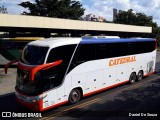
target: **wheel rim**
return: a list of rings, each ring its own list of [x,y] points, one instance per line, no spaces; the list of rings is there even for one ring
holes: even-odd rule
[[[135,75],[133,73],[130,78],[130,82],[132,83],[135,82]]]
[[[77,91],[73,91],[71,99],[72,102],[77,102],[79,99],[79,95]]]
[[[141,70],[138,74],[138,80],[141,80],[143,76]]]

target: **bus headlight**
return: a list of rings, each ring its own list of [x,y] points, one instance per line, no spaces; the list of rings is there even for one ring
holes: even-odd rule
[[[42,95],[37,97],[32,97],[32,99],[30,99],[30,102],[33,103],[38,102],[40,100],[44,99],[44,98],[48,96],[46,95],[42,96],[44,95]]]

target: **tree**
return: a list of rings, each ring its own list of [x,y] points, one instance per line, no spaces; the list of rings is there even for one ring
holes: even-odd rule
[[[115,21],[114,19],[114,23],[126,24],[130,24],[134,25],[136,22],[136,17],[135,12],[134,14],[132,9],[127,10],[129,11],[123,11],[118,14],[117,15]]]
[[[7,8],[3,6],[1,7],[0,8],[0,13],[7,14],[8,12],[7,13]]]
[[[152,22],[152,17],[148,16],[143,13],[134,13],[132,9],[127,10],[129,11],[122,11],[121,13],[117,14],[116,19],[114,21],[115,23],[128,24],[132,25],[147,26],[152,26],[154,23],[154,25],[157,24]]]
[[[148,26],[152,27],[152,32],[151,37],[155,37],[160,36],[159,33],[160,33],[160,29],[157,24],[157,23],[152,21],[152,17],[148,16],[143,13],[134,13],[132,9],[127,10],[129,11],[124,11],[118,14],[117,15],[115,21],[114,19],[114,23],[126,24],[135,25],[144,26]],[[144,37],[146,37],[145,35]]]
[[[19,5],[25,8],[28,8],[29,12],[24,11],[22,14],[29,15],[39,16],[54,17],[58,18],[73,19],[79,19],[83,14],[84,16],[84,12],[85,10],[86,9],[82,8],[82,4],[78,1],[72,0],[35,0],[35,3],[28,2],[30,1],[20,3]]]

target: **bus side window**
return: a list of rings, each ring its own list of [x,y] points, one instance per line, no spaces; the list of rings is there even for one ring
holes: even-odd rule
[[[47,63],[53,62],[59,60],[63,60],[62,63],[63,64],[68,64],[70,60],[76,46],[77,45],[65,45],[67,46],[62,46],[55,48],[52,49],[49,54],[47,61]]]
[[[48,90],[53,89],[53,88],[58,86],[61,85],[56,82],[59,80],[53,79],[44,79],[43,82],[43,86],[42,84],[43,88],[43,92],[44,92]]]
[[[62,82],[66,71],[70,60],[76,46],[77,45],[65,45],[67,46],[62,46],[54,48],[50,50],[49,55],[47,61],[47,63],[53,62],[58,60],[62,60],[62,63],[59,65],[48,69],[43,71],[43,80],[47,82],[46,83],[44,87],[44,90],[47,90],[49,86],[50,90],[51,89],[56,87],[60,85],[61,85]]]
[[[135,50],[135,46],[136,44],[134,42],[130,43],[131,42],[127,43],[127,49],[128,55],[132,55],[137,53],[136,48]]]
[[[42,85],[43,89],[42,87],[43,91],[43,92],[49,90],[50,90],[50,80],[48,79],[43,79],[41,87]]]
[[[142,47],[140,48],[144,48],[140,50],[142,50],[141,53],[143,52],[144,53],[153,52],[151,51],[155,50],[155,42],[153,41],[149,41],[151,42],[141,42],[140,46]]]
[[[127,43],[123,42],[125,43],[111,43],[112,55],[112,57],[117,57],[124,56],[128,55]]]
[[[95,45],[93,44],[81,44],[76,53],[74,63],[77,64],[75,65],[80,64],[87,61],[94,60],[95,58]]]
[[[129,55],[138,54],[152,52],[154,49],[155,51],[155,43],[151,41],[152,42],[136,42],[128,43],[128,53]]]
[[[110,58],[111,56],[111,51],[110,44],[107,44],[103,43],[101,44],[96,44],[96,59],[101,59]]]

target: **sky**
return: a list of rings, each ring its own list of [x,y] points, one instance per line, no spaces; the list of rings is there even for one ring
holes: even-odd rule
[[[81,2],[83,6],[86,10],[85,11],[85,15],[88,14],[94,14],[97,16],[101,16],[105,18],[107,19],[105,20],[112,21],[113,19],[113,8],[115,8],[119,10],[127,11],[129,9],[133,9],[135,13],[136,12],[140,12],[145,14],[149,16],[153,16],[153,21],[158,23],[157,24],[160,26],[160,0],[77,0]],[[27,11],[27,10],[22,7],[18,6],[17,4],[18,4],[25,1],[35,1],[33,0],[0,0],[0,6],[4,5],[7,9],[9,14],[19,14],[23,12],[24,10]]]

